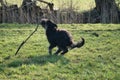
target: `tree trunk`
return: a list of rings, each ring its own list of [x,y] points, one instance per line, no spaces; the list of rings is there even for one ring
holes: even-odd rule
[[[119,21],[119,11],[117,6],[115,2],[115,0],[95,0],[96,6],[96,8],[95,8],[100,15],[100,22],[103,23],[118,23]]]

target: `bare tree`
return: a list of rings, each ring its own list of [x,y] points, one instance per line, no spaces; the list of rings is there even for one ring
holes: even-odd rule
[[[3,0],[0,0],[1,5],[5,5],[4,4]]]
[[[115,0],[95,0],[96,6],[95,8],[100,15],[100,19],[102,23],[118,23],[119,21],[119,11],[117,6],[115,2]]]

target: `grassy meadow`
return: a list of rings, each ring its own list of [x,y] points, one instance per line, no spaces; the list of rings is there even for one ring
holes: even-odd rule
[[[84,37],[86,42],[84,46],[82,48],[70,50],[68,53],[63,56],[49,56],[48,51],[48,45],[49,45],[46,38],[44,30],[40,25],[38,29],[38,30],[27,42],[21,49],[17,55],[15,57],[14,55],[18,47],[23,40],[25,40],[28,35],[35,29],[36,25],[24,24],[6,24],[2,23],[4,24],[0,24],[0,80],[119,80],[120,78],[120,24],[71,24],[73,25],[67,24],[59,24],[59,28],[63,28],[68,30],[73,36],[74,40],[77,41],[81,38],[79,37]],[[53,53],[56,49],[56,47],[53,51]]]

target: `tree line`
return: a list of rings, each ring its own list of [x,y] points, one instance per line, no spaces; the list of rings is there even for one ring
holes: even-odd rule
[[[46,18],[51,19],[57,23],[120,23],[120,15],[119,4],[117,5],[115,1],[116,0],[95,0],[96,7],[91,10],[83,12],[79,12],[75,11],[72,7],[66,8],[68,9],[58,10],[54,10],[54,3],[49,2],[42,0],[37,0],[40,2],[46,4],[50,8],[43,9],[39,6],[36,5],[36,1],[28,0],[23,0],[22,4],[19,8],[17,5],[13,5],[7,6],[5,2],[6,1],[0,0],[0,2],[2,6],[0,8],[0,23],[15,23],[13,22],[22,23],[37,23],[39,19],[44,18]]]

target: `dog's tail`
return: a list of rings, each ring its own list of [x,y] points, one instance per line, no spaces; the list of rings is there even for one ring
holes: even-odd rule
[[[74,43],[71,45],[71,49],[75,48],[79,48],[83,46],[85,43],[85,39],[84,38],[80,38],[83,39],[77,42],[78,43]]]

